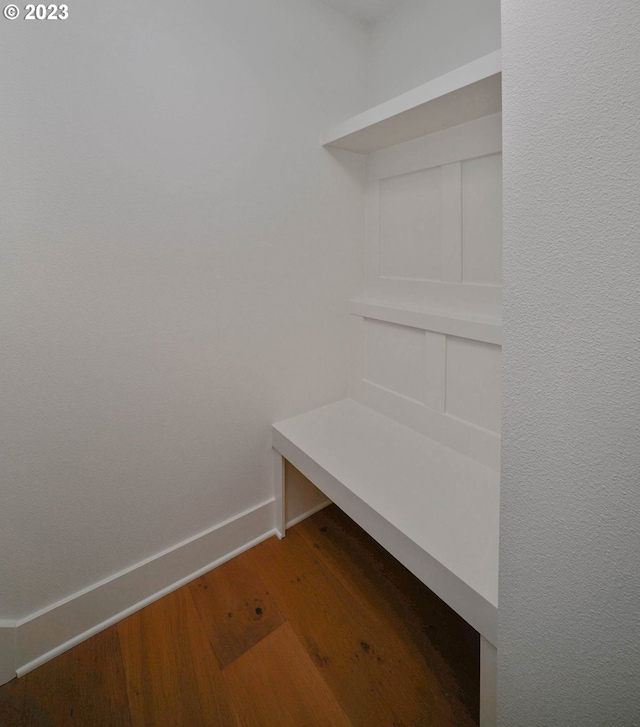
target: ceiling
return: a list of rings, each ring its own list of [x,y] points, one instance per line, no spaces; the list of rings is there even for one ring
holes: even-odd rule
[[[326,4],[344,13],[365,23],[372,24],[376,22],[393,11],[405,1],[403,0],[321,0]]]

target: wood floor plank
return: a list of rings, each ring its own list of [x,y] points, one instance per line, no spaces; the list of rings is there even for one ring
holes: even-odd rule
[[[299,642],[289,624],[285,623],[263,639],[224,670],[223,674],[234,697],[241,727],[351,727],[351,722],[347,718],[309,656]]]
[[[116,627],[111,627],[24,676],[20,681],[24,681],[23,724],[36,727],[111,727],[115,725],[130,727],[131,723],[124,678],[123,664]]]
[[[437,680],[396,635],[385,630],[384,624],[368,611],[358,607],[351,594],[324,564],[293,528],[282,542],[272,538],[241,556],[252,561],[255,569],[259,570],[282,611],[338,700],[354,727],[374,727],[398,724],[416,727],[436,725],[440,727],[474,725],[471,716],[454,713]]]
[[[182,588],[127,618],[118,625],[133,727],[236,727],[237,723],[217,662],[204,632],[189,589]]]
[[[207,636],[222,670],[284,622],[284,618],[277,605],[257,571],[247,566],[245,562],[236,558],[224,564],[193,582],[189,587]]]
[[[18,679],[17,678],[0,687],[0,726],[5,727],[21,727],[25,724],[24,719],[24,709],[26,678]]]
[[[307,543],[361,604],[362,608],[369,610],[385,623],[385,628],[397,634],[409,648],[416,650],[438,680],[443,693],[449,694],[455,709],[457,699],[477,721],[479,714],[479,636],[477,632],[333,504],[299,524],[296,529]]]

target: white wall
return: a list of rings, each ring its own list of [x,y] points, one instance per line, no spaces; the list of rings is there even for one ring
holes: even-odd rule
[[[354,243],[362,236],[363,199],[359,160],[329,153],[318,146],[320,130],[330,121],[353,114],[364,105],[366,30],[315,0],[291,0],[90,2],[70,4],[70,19],[64,22],[0,22],[2,72],[2,347],[2,505],[0,513],[0,617],[22,617],[262,501],[271,495],[270,422],[344,396],[347,389],[347,301],[358,277]]]
[[[397,10],[377,23],[372,30],[369,57],[368,84],[368,106],[375,105],[500,48],[500,0],[406,0]]]
[[[499,723],[505,726],[637,725],[640,718],[640,520],[640,358],[639,354],[640,154],[640,7],[636,0],[570,0],[566,2],[513,0],[503,3],[504,165],[504,341],[503,460],[501,495],[499,679]]]

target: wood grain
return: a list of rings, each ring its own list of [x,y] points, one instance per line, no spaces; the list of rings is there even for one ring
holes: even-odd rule
[[[126,683],[133,727],[151,726],[156,727],[210,725],[235,727],[237,721],[217,663],[201,624],[189,588],[182,588],[133,615],[118,624],[118,629],[126,675]]]
[[[191,583],[190,590],[204,628],[220,668],[225,668],[284,622],[283,616],[260,576],[259,571],[248,567],[244,560],[235,558]]]
[[[451,696],[450,702],[454,708],[461,707],[477,720],[479,713],[479,636],[477,632],[340,510],[333,504],[298,525],[296,530],[322,561],[358,601],[362,609],[375,615],[389,632],[397,635],[423,662],[437,680],[443,693]]]
[[[223,674],[234,697],[240,724],[244,727],[302,727],[350,727],[350,723],[311,659],[298,640],[289,624],[283,624],[227,668]]]
[[[111,727],[115,725],[131,726],[128,701],[125,686],[123,665],[117,632],[112,628],[100,633],[28,674],[18,682],[24,681],[24,701],[22,710],[23,724],[47,727],[51,725],[63,727]]]
[[[283,613],[332,690],[353,725],[365,727],[394,724],[454,726],[454,713],[447,699],[438,688],[437,681],[394,634],[390,634],[373,614],[357,607],[351,594],[322,563],[295,530],[290,531],[284,541],[268,540],[242,556],[251,559],[274,594]]]
[[[21,679],[14,679],[8,683],[0,687],[0,725],[3,727],[21,727],[24,723],[24,713],[25,691],[27,680],[25,676]]]

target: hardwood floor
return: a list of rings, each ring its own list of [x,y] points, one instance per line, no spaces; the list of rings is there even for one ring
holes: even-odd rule
[[[21,678],[0,688],[0,726],[5,727],[193,727],[204,726],[239,727],[465,727],[477,724],[479,684],[479,638],[473,630],[339,510],[333,505],[289,530],[284,540],[270,539]]]

